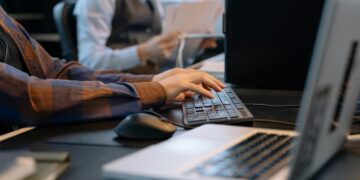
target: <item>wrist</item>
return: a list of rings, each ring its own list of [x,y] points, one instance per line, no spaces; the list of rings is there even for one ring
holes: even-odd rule
[[[137,91],[137,92],[140,97],[140,99],[143,109],[154,108],[159,108],[166,104],[167,98],[167,94],[165,89],[160,83],[156,82],[142,82],[140,83],[133,83],[133,85]]]
[[[137,53],[140,61],[142,62],[146,62],[149,58],[147,53],[146,52],[146,48],[145,44],[141,43],[143,44],[138,45],[137,49]]]

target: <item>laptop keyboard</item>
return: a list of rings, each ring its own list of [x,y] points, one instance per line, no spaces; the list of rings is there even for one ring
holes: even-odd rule
[[[289,152],[293,136],[259,133],[257,133],[228,149],[219,153],[213,157],[189,171],[189,173],[195,173],[207,176],[213,176],[235,178],[257,179],[259,178],[263,179],[269,176],[287,164],[289,160]]]
[[[245,106],[235,93],[230,87],[225,87],[223,91],[219,92],[212,91],[214,98],[212,99],[196,94],[192,97],[185,100],[182,106],[184,121],[183,123],[186,125],[198,125],[206,123],[230,123],[234,121],[239,121],[243,119],[249,119],[254,117],[249,110]]]

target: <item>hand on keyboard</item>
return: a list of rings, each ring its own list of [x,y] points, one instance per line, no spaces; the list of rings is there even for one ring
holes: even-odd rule
[[[224,88],[224,84],[219,80],[205,72],[194,70],[173,69],[169,71],[165,72],[154,77],[154,81],[158,81],[164,88],[166,92],[167,98],[168,103],[178,100],[182,100],[179,98],[184,98],[188,94],[189,96],[189,91],[198,93],[206,97],[210,98],[214,98],[214,96],[209,89],[213,89],[218,92],[219,92]]]
[[[229,87],[225,87],[222,91],[218,92],[212,91],[214,98],[211,99],[207,97],[201,96],[200,94],[196,94],[191,97],[185,99],[182,105],[183,113],[183,124],[188,125],[198,125],[206,123],[225,123],[240,122],[240,121],[252,118],[253,116],[249,110],[245,106],[240,99],[233,90]]]

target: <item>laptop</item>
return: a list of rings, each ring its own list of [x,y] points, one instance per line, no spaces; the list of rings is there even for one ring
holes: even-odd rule
[[[297,131],[290,131],[243,127],[226,125],[210,124],[203,125],[161,143],[148,147],[133,154],[105,164],[102,169],[104,178],[141,179],[273,179],[308,179],[316,172],[333,156],[341,149],[347,137],[358,97],[360,86],[360,59],[358,51],[358,41],[360,37],[360,24],[356,20],[360,15],[360,2],[351,0],[327,0],[325,5],[318,34],[300,111],[297,120]]]

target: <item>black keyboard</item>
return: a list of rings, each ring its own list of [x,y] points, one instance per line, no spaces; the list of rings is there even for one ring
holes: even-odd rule
[[[230,87],[225,87],[223,91],[219,92],[211,91],[215,97],[212,99],[196,94],[192,97],[185,100],[182,106],[184,121],[183,123],[186,125],[200,125],[206,123],[230,123],[247,119],[253,118],[253,116],[249,110],[245,106],[235,93]]]
[[[289,154],[292,140],[294,136],[261,133],[257,133],[226,150],[216,155],[203,163],[188,171],[188,173],[194,173],[209,176],[234,178],[257,179],[265,179],[267,178],[279,170],[287,164],[289,160]]]

